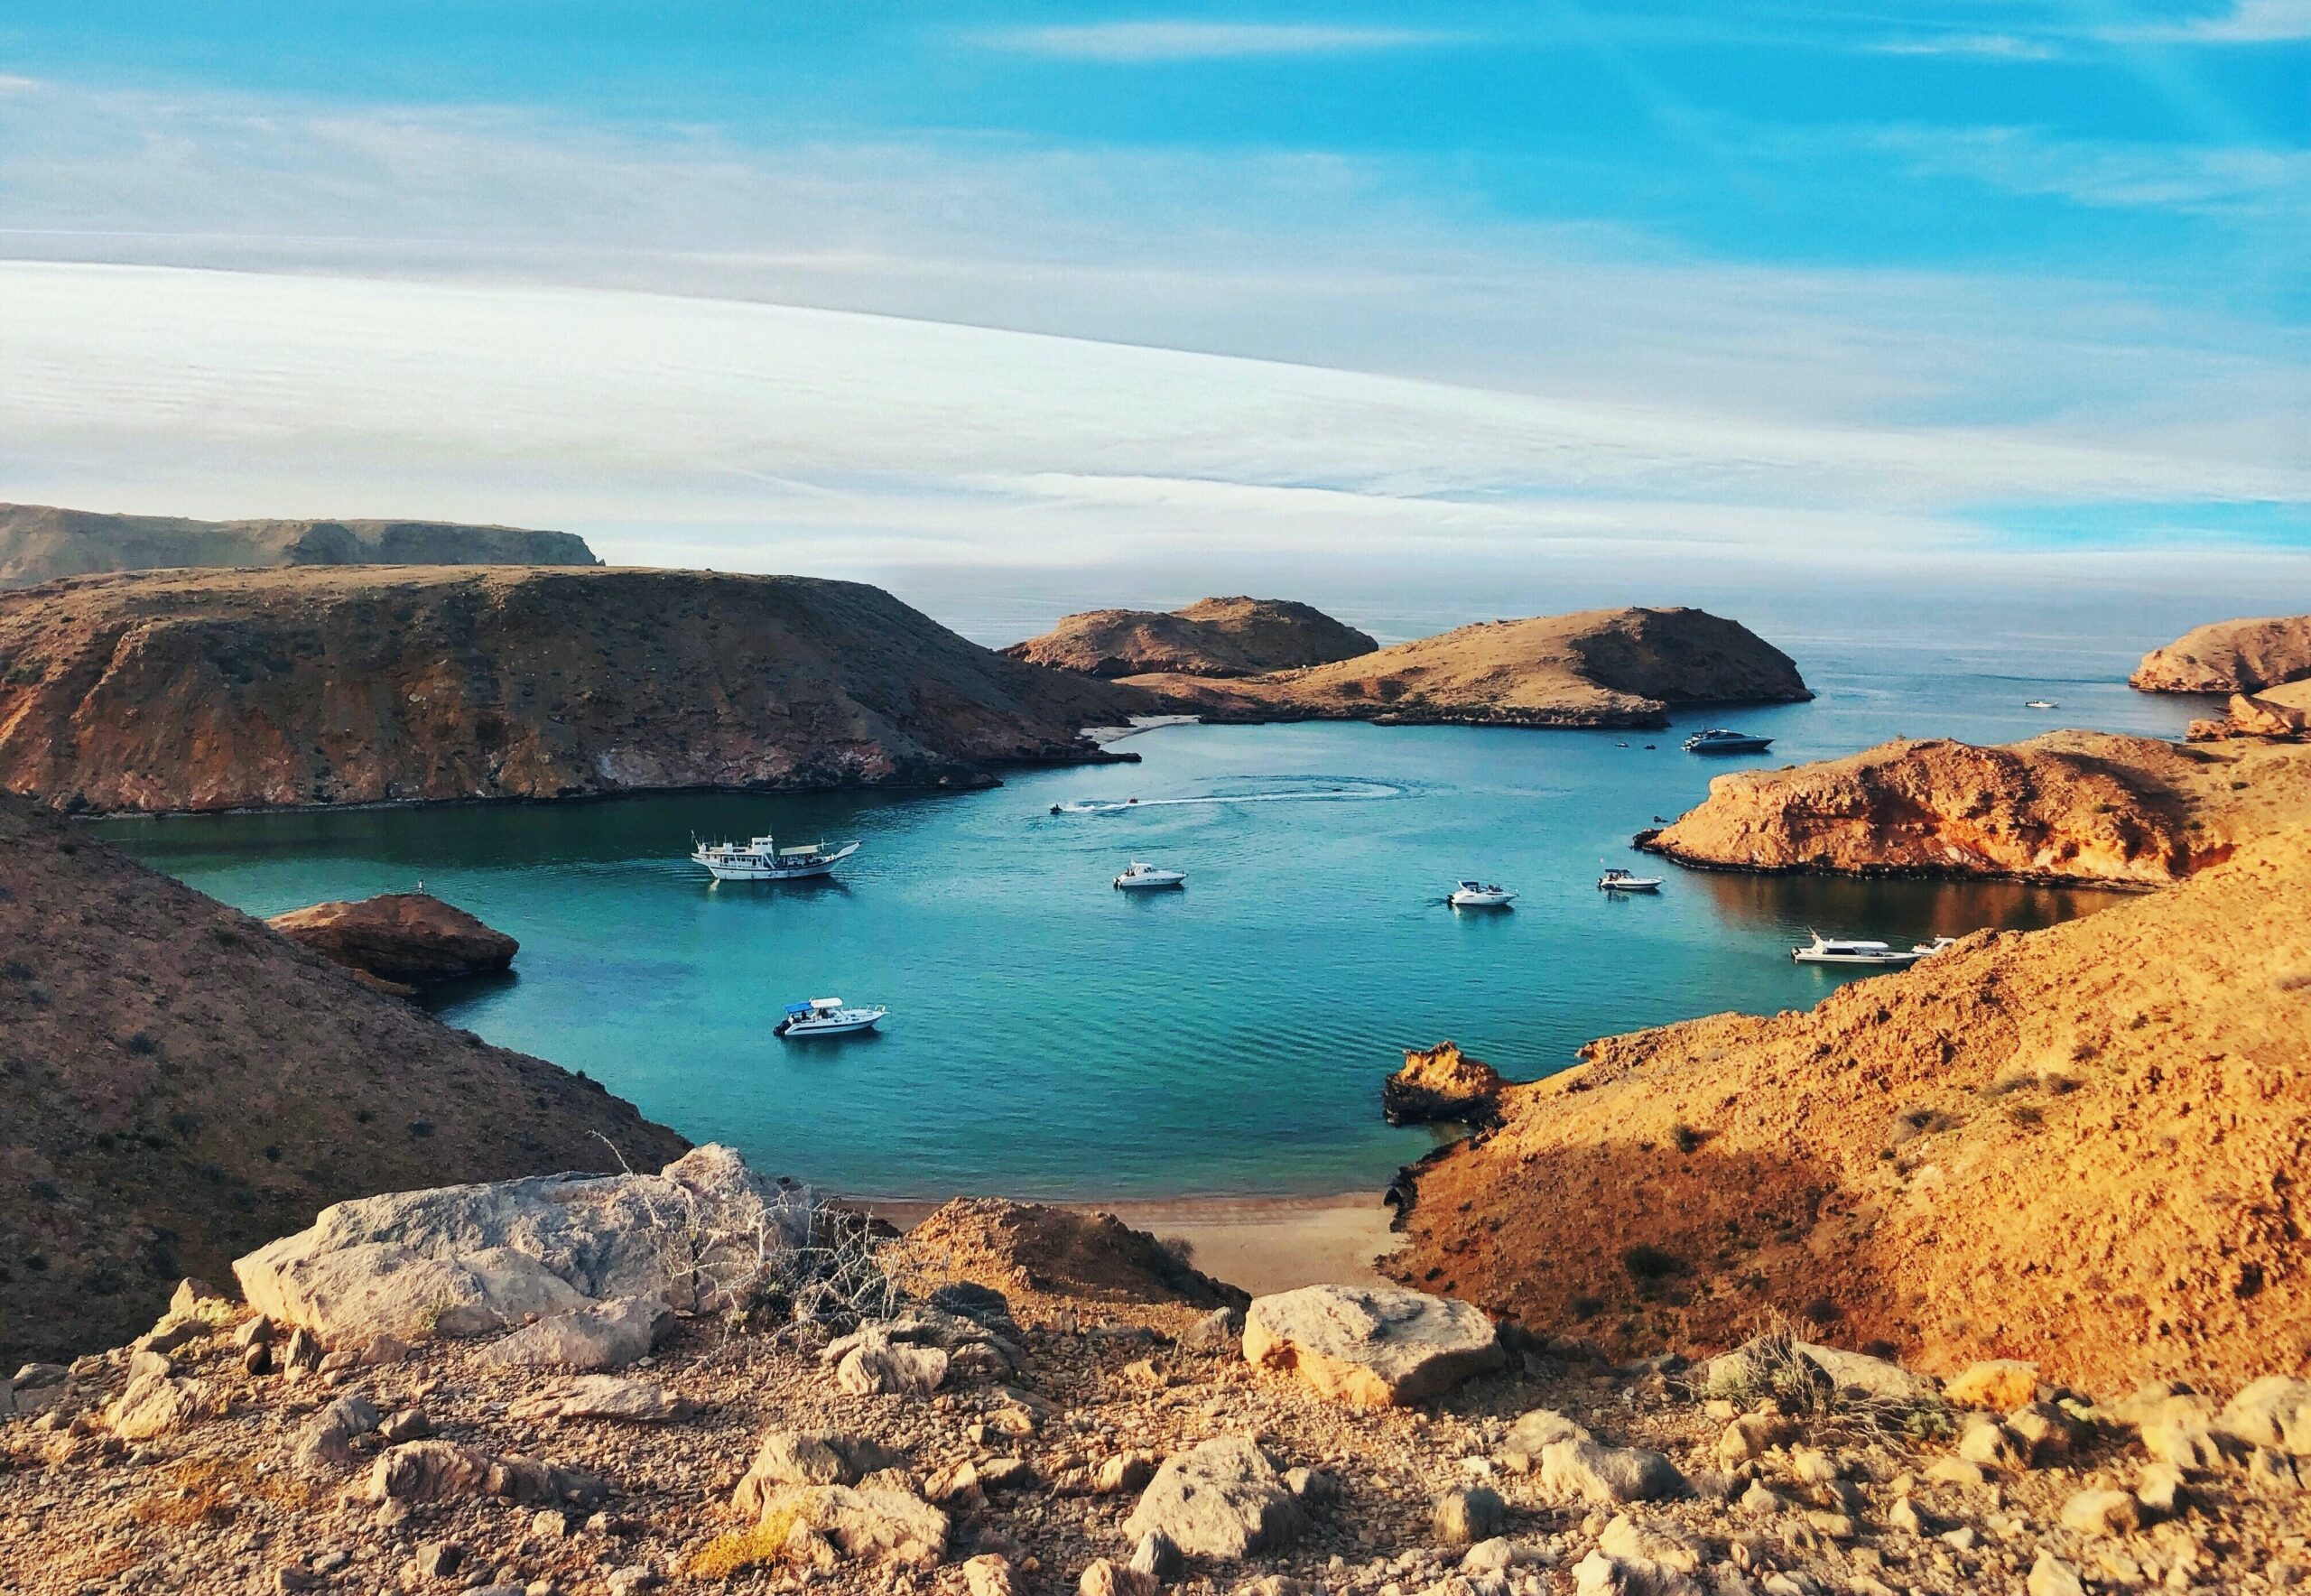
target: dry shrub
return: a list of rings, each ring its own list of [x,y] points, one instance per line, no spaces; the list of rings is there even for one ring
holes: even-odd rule
[[[785,1555],[785,1544],[797,1518],[794,1508],[773,1509],[760,1523],[743,1530],[723,1533],[695,1550],[683,1562],[683,1573],[691,1578],[728,1580],[749,1570],[783,1562]]]

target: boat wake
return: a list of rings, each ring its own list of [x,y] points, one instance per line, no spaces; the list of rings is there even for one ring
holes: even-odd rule
[[[1054,813],[1076,815],[1105,814],[1174,807],[1299,802],[1355,802],[1406,796],[1406,788],[1380,783],[1363,782],[1325,787],[1118,801],[1080,801],[1053,805]]]

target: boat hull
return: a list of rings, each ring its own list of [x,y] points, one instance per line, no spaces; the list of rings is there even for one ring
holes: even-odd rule
[[[779,1033],[785,1040],[803,1041],[861,1034],[876,1029],[882,1016],[878,1016],[869,1019],[783,1027]]]
[[[798,868],[781,868],[693,858],[717,881],[777,882],[824,877],[832,875],[835,862],[829,860]]]
[[[1928,955],[1913,952],[1892,952],[1869,955],[1817,953],[1807,950],[1792,950],[1793,961],[1802,963],[1890,969],[1906,968]]]
[[[1119,877],[1112,885],[1117,890],[1140,892],[1178,890],[1183,888],[1185,877],[1182,877],[1172,879],[1138,879]]]
[[[1637,881],[1619,882],[1600,882],[1599,890],[1610,893],[1632,894],[1657,894],[1663,884],[1660,880],[1645,879]]]
[[[1516,894],[1487,895],[1465,895],[1454,894],[1448,900],[1453,907],[1463,909],[1507,909],[1513,905]]]

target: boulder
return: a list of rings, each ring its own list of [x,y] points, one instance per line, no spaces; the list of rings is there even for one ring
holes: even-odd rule
[[[368,1489],[372,1500],[421,1503],[480,1495],[489,1474],[490,1459],[476,1450],[442,1440],[427,1439],[394,1446],[378,1457],[372,1470]]]
[[[1974,1362],[1944,1383],[1943,1395],[1953,1406],[1985,1409],[2001,1414],[2014,1412],[2036,1400],[2037,1383],[2037,1365],[2010,1359],[1991,1359]]]
[[[273,929],[339,964],[387,982],[404,983],[462,977],[506,970],[519,949],[516,940],[489,927],[472,915],[422,892],[381,895],[356,902],[330,901],[272,917],[266,922]]]
[[[1553,1443],[1543,1450],[1538,1480],[1544,1491],[1558,1497],[1574,1497],[1600,1506],[1685,1497],[1691,1490],[1687,1480],[1664,1454],[1646,1449],[1612,1447],[1590,1440],[1568,1439]]]
[[[359,1395],[348,1395],[329,1404],[302,1431],[292,1461],[296,1472],[309,1479],[325,1479],[350,1468],[353,1461],[353,1439],[378,1429],[382,1417],[374,1405]]]
[[[1021,1596],[1021,1585],[1013,1565],[1007,1558],[998,1554],[985,1554],[968,1558],[961,1565],[968,1596]]]
[[[936,1347],[903,1344],[883,1340],[852,1346],[837,1366],[836,1376],[840,1388],[855,1396],[887,1393],[919,1396],[933,1394],[947,1378],[951,1354]]]
[[[1255,1300],[1247,1314],[1243,1354],[1255,1367],[1295,1373],[1321,1393],[1359,1406],[1374,1407],[1417,1403],[1441,1394],[1471,1377],[1501,1368],[1505,1360],[1495,1326],[1482,1311],[1471,1304],[1401,1288],[1342,1285],[1314,1285]]]
[[[1162,1588],[1160,1582],[1151,1574],[1105,1558],[1094,1560],[1085,1567],[1078,1583],[1078,1596],[1157,1596]]]
[[[125,1442],[141,1442],[180,1431],[190,1424],[222,1412],[223,1403],[205,1383],[197,1379],[181,1379],[155,1370],[135,1378],[105,1410],[105,1420],[114,1435]]]
[[[780,1429],[766,1433],[748,1470],[737,1488],[733,1504],[741,1514],[760,1517],[765,1503],[790,1487],[811,1485],[857,1485],[864,1477],[904,1463],[904,1457],[868,1439]]]
[[[598,1420],[631,1423],[659,1423],[681,1418],[692,1411],[690,1402],[653,1382],[594,1373],[572,1380],[566,1387],[514,1406],[517,1416],[566,1420]]]
[[[1382,1109],[1388,1123],[1398,1125],[1438,1121],[1485,1124],[1495,1118],[1504,1080],[1493,1067],[1464,1054],[1456,1044],[1448,1040],[1431,1049],[1406,1049],[1403,1067],[1383,1082]]]
[[[1445,1492],[1435,1499],[1432,1510],[1432,1536],[1435,1545],[1451,1547],[1465,1547],[1499,1536],[1506,1526],[1506,1504],[1497,1492],[1486,1486],[1474,1486]]]
[[[2026,1596],[2086,1596],[2085,1588],[2077,1573],[2068,1564],[2047,1551],[2041,1548],[2025,1582]]]
[[[311,1227],[239,1258],[233,1267],[248,1304],[277,1322],[301,1327],[334,1344],[384,1334],[415,1341],[431,1337],[478,1335],[622,1297],[653,1297],[682,1312],[710,1312],[736,1305],[750,1294],[766,1257],[776,1258],[808,1237],[808,1198],[755,1175],[728,1147],[695,1148],[655,1175],[552,1176],[445,1187],[355,1200],[325,1207]]]
[[[2141,1504],[2130,1492],[2103,1489],[2091,1489],[2079,1490],[2066,1499],[2058,1515],[2063,1526],[2084,1535],[2122,1536],[2135,1532],[2141,1526]]]
[[[935,1566],[942,1554],[950,1526],[946,1514],[906,1490],[874,1487],[856,1489],[839,1484],[798,1486],[765,1499],[759,1511],[764,1521],[791,1511],[794,1521],[826,1537],[848,1558],[926,1567]]]
[[[2254,1381],[2238,1392],[2215,1418],[2214,1428],[2250,1446],[2274,1447],[2294,1456],[2311,1456],[2311,1381],[2272,1375]]]
[[[1529,1473],[1546,1447],[1559,1441],[1594,1439],[1587,1429],[1555,1410],[1544,1408],[1528,1411],[1517,1421],[1503,1441],[1498,1456],[1502,1466],[1516,1473]]]
[[[584,1372],[620,1369],[650,1353],[672,1335],[677,1324],[674,1313],[664,1302],[649,1297],[625,1297],[584,1306],[528,1323],[489,1347],[482,1356],[490,1362],[507,1367],[567,1369]]]
[[[1124,1539],[1136,1543],[1150,1534],[1161,1534],[1184,1554],[1230,1560],[1274,1550],[1287,1543],[1299,1530],[1303,1516],[1297,1500],[1285,1489],[1273,1464],[1251,1439],[1224,1436],[1208,1441],[1164,1462],[1121,1529]]]

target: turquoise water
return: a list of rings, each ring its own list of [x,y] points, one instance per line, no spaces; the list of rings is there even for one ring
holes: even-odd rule
[[[1901,732],[1995,740],[2065,724],[2173,734],[2197,705],[2131,694],[2115,682],[1921,669],[1912,658],[1862,666],[1800,660],[1824,697],[1811,704],[1692,717],[1657,735],[1324,726],[1160,728],[1129,740],[1142,765],[1021,773],[998,790],[954,796],[675,796],[565,806],[481,806],[105,822],[104,830],[159,867],[255,914],[422,885],[522,940],[516,975],[437,996],[448,1021],[588,1073],[694,1138],[730,1141],[764,1166],[877,1197],[979,1191],[1061,1199],[1372,1189],[1431,1140],[1380,1122],[1377,1091],[1402,1049],[1450,1037],[1517,1077],[1561,1069],[1589,1037],[1728,1008],[1763,1012],[1813,1004],[1840,979],[1786,958],[1808,926],[1898,942],[1991,926],[2032,928],[2106,905],[2107,895],[1998,885],[1780,879],[1677,870],[1659,897],[1616,900],[1593,888],[1602,863],[1634,864],[1629,833],[1697,801],[1718,771],[1842,754]],[[836,883],[710,887],[683,858],[691,834],[740,835],[773,827],[784,840],[863,841]],[[891,1007],[882,1035],[791,1045],[769,1031],[784,1003],[821,994]],[[1676,748],[1686,730],[1722,720],[1781,738],[1764,761],[1702,760]],[[1524,895],[1508,914],[1456,914],[1441,900],[1462,873],[1502,881]],[[1183,893],[1127,895],[1108,884],[1134,858],[1187,869]],[[2040,693],[2063,702],[2053,717],[2019,707]]]

